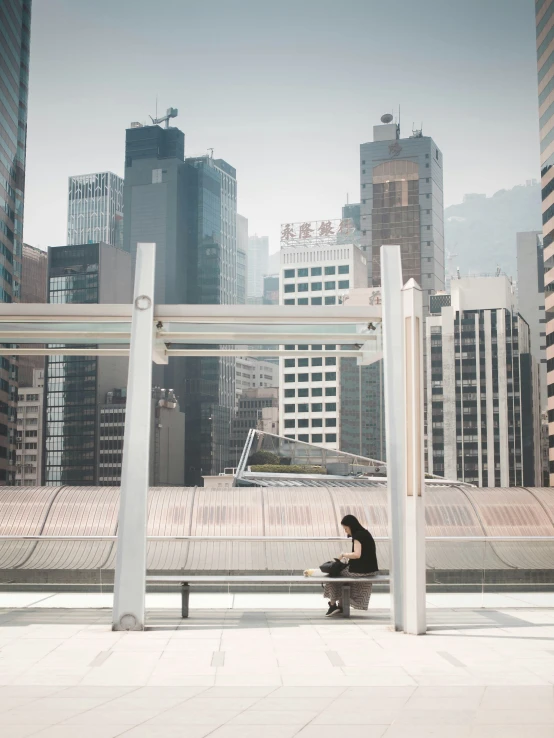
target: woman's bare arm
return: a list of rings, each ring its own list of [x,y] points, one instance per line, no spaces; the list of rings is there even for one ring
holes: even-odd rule
[[[341,559],[345,559],[350,560],[357,559],[361,558],[362,548],[360,541],[356,540],[354,542],[354,551],[350,553],[342,553],[340,557]]]

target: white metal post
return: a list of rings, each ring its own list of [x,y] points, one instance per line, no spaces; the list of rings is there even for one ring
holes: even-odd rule
[[[137,249],[128,377],[127,397],[121,484],[113,615],[113,630],[143,630],[145,622],[145,599],[147,504],[149,477],[153,340],[155,253],[156,245],[152,243],[138,243]]]
[[[405,433],[406,439],[405,488],[405,555],[404,578],[404,602],[405,610],[404,629],[406,633],[417,635],[426,633],[426,583],[424,495],[425,491],[424,450],[423,354],[423,314],[422,291],[414,280],[410,279],[403,289],[404,332],[405,350],[405,396],[406,418]]]
[[[404,351],[403,306],[402,297],[402,273],[400,247],[393,245],[381,246],[382,304],[386,443],[387,480],[389,504],[389,521],[392,618],[395,630],[404,630],[404,552],[405,412]]]

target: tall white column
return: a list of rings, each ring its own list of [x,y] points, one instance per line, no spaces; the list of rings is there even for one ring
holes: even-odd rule
[[[152,369],[154,324],[154,282],[156,245],[152,243],[138,243],[137,247],[133,311],[131,332],[124,441],[121,484],[113,615],[113,630],[143,630],[145,623],[145,599],[147,500],[149,481]]]
[[[417,635],[426,633],[426,564],[425,560],[424,459],[423,344],[423,314],[422,291],[414,280],[410,279],[403,289],[404,335],[405,346],[404,359],[406,420],[405,425],[406,450],[405,473],[405,528],[404,605],[405,609],[404,632]]]
[[[395,630],[402,631],[404,626],[404,540],[405,433],[404,333],[401,256],[399,245],[381,246],[382,304],[386,443],[387,479],[389,506],[389,519],[392,616]]]

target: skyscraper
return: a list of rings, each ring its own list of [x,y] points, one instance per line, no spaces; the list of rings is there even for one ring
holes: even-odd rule
[[[539,104],[540,146],[544,262],[546,339],[547,378],[548,388],[549,460],[550,486],[554,485],[554,394],[550,398],[550,390],[554,388],[554,166],[554,0],[536,0],[536,26]]]
[[[107,392],[114,387],[126,387],[128,359],[124,358],[56,355],[48,357],[46,364],[45,385],[44,485],[80,484],[89,485],[98,484],[98,441],[99,425],[98,408],[104,401]],[[130,303],[132,299],[130,255],[122,250],[106,244],[98,243],[50,248],[48,268],[48,303],[96,304],[101,303]]]
[[[541,430],[540,423],[539,365],[532,353],[529,326],[517,311],[512,286],[506,276],[452,279],[452,293],[431,296],[430,313],[426,320],[427,356],[427,384],[429,452],[428,472],[486,487],[540,486],[542,482],[540,443]]]
[[[47,252],[23,243],[22,256],[21,302],[28,303],[47,303]],[[40,370],[44,373],[45,360],[44,356],[19,356],[19,386],[31,386],[35,375],[35,370]],[[33,344],[28,346],[32,348]]]
[[[254,302],[259,298],[260,304],[263,300],[264,287],[263,278],[268,272],[269,266],[269,240],[267,236],[259,236],[256,234],[249,237],[248,242],[248,267],[247,296],[250,302]]]
[[[374,127],[374,141],[360,145],[360,152],[362,249],[367,253],[369,286],[381,286],[380,247],[384,244],[400,244],[404,282],[413,277],[423,290],[424,313],[428,311],[430,295],[444,288],[443,169],[443,157],[433,139],[422,135],[422,131],[416,131],[408,138],[400,138],[400,126],[394,123],[386,122]],[[382,121],[388,121],[391,116],[383,116]]]
[[[67,245],[103,242],[121,248],[123,241],[123,179],[110,172],[73,176],[69,178],[68,199]]]
[[[30,44],[31,0],[15,0],[0,3],[0,173],[3,182],[4,198],[0,218],[0,302],[8,303],[19,300],[21,295],[22,253],[26,152],[27,110]],[[10,357],[2,357],[0,363],[0,484],[10,484],[14,483],[15,459],[15,430],[18,372],[17,363]]]
[[[135,259],[137,241],[156,243],[155,300],[160,304],[237,304],[237,186],[235,169],[222,159],[214,159],[208,156],[184,159],[184,134],[178,128],[134,125],[126,133],[124,204],[124,247]],[[235,405],[235,371],[233,358],[200,358],[178,357],[165,366],[154,366],[153,385],[173,389],[185,414],[185,471],[187,484],[201,484],[201,475],[221,472],[227,463],[232,413]]]
[[[236,269],[237,277],[237,304],[246,304],[247,295],[248,267],[248,219],[237,213],[237,224],[236,228],[237,238],[237,265]]]

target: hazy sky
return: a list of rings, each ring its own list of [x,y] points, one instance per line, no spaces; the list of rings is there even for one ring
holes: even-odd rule
[[[359,200],[359,143],[372,140],[372,127],[383,113],[401,107],[402,136],[410,135],[413,122],[436,141],[444,154],[445,205],[460,202],[465,192],[493,193],[539,176],[534,0],[217,0],[33,0],[25,221],[25,242],[44,248],[66,243],[67,176],[109,170],[123,175],[125,129],[133,121],[147,122],[154,113],[157,95],[159,112],[170,106],[180,109],[176,123],[185,133],[186,155],[201,155],[213,146],[215,155],[237,168],[240,213],[248,217],[250,233],[269,234],[272,252],[277,249],[280,222],[337,218],[349,192],[350,202]]]

